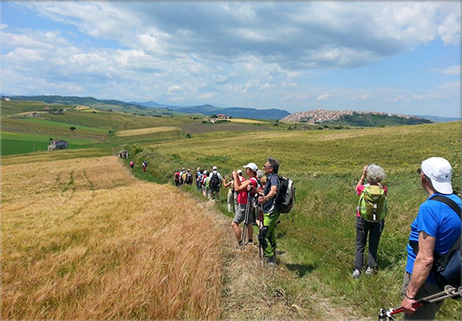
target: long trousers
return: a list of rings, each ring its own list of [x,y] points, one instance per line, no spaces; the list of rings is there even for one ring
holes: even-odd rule
[[[355,264],[355,269],[361,270],[363,266],[364,260],[364,253],[368,237],[369,235],[368,260],[368,266],[375,269],[377,266],[377,257],[378,247],[380,239],[384,226],[384,220],[377,223],[373,223],[365,221],[362,217],[357,217],[356,222],[356,241]]]
[[[275,251],[277,246],[276,242],[275,231],[276,223],[281,213],[276,212],[274,213],[264,213],[263,218],[263,226],[260,230],[258,237],[260,243],[263,249],[265,258],[271,258],[275,253]]]

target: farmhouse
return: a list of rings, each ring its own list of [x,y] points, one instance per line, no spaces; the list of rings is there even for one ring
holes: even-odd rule
[[[56,139],[52,139],[54,140],[51,140],[51,144],[48,147],[49,152],[50,150],[63,149],[67,149],[68,147],[68,142],[63,140]]]

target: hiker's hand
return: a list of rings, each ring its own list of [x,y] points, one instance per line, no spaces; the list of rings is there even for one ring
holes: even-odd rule
[[[402,301],[401,305],[405,314],[411,314],[415,312],[416,310],[417,309],[412,306],[415,301],[416,300],[409,299],[406,297],[404,297]]]
[[[232,172],[232,177],[234,178],[237,174],[237,172],[235,171]]]
[[[266,196],[260,196],[258,199],[258,203],[261,204],[265,203],[267,200]]]

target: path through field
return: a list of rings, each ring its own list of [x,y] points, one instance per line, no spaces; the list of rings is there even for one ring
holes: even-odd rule
[[[321,295],[317,289],[323,283],[306,274],[296,293],[285,289],[297,277],[282,264],[276,268],[264,267],[258,259],[258,250],[255,246],[237,251],[229,219],[216,210],[213,203],[200,201],[172,186],[144,182],[134,178],[115,156],[64,160],[47,160],[41,156],[41,161],[9,165],[7,160],[1,168],[2,180],[2,238],[1,319],[91,319],[95,320],[128,319],[302,319],[320,320],[358,319],[351,309],[344,308]]]

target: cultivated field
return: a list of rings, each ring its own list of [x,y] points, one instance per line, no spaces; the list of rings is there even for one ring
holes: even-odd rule
[[[2,165],[2,260],[1,319],[71,319],[75,320],[146,319],[218,319],[222,313],[221,282],[223,267],[223,233],[214,223],[208,210],[173,187],[146,183],[133,178],[115,156],[107,157]]]
[[[181,128],[175,127],[154,127],[150,128],[145,128],[129,130],[118,131],[115,135],[121,137],[132,136],[145,135],[149,134],[165,132],[174,131],[181,131]]]

